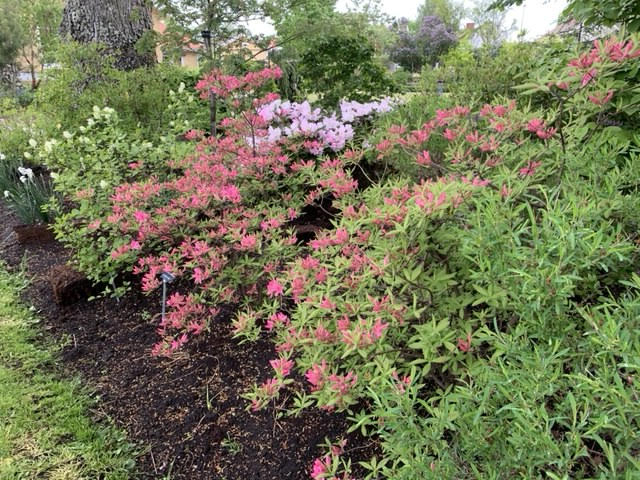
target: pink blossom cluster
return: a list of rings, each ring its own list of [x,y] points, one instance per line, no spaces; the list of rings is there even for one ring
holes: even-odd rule
[[[595,40],[592,49],[588,52],[584,53],[577,58],[570,60],[568,66],[570,67],[569,76],[579,76],[581,86],[584,87],[598,77],[606,63],[611,62],[618,64],[635,58],[640,57],[640,47],[636,46],[633,40],[620,41],[615,36],[605,40],[606,41]]]
[[[342,440],[335,444],[329,446],[328,453],[321,457],[315,459],[310,470],[310,476],[312,480],[353,480],[348,471],[343,472],[341,476],[333,475],[332,474],[336,469],[336,464],[338,459],[344,452],[347,442],[346,440]]]
[[[219,96],[224,98],[235,92],[249,92],[258,88],[268,81],[280,78],[283,73],[278,66],[271,68],[266,68],[262,70],[254,72],[249,72],[243,76],[226,75],[220,69],[214,69],[203,77],[196,85],[196,90],[201,91],[201,98],[208,98],[209,92],[213,92]]]

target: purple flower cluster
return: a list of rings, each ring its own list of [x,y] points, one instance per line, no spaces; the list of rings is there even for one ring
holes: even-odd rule
[[[395,105],[394,101],[390,98],[385,98],[379,101],[364,103],[353,101],[340,101],[340,116],[336,113],[326,114],[319,108],[312,108],[308,101],[300,103],[285,101],[279,99],[261,107],[258,112],[265,122],[270,123],[264,140],[275,143],[284,137],[302,136],[311,141],[305,143],[309,152],[315,155],[321,155],[326,147],[335,152],[343,149],[346,143],[354,137],[354,129],[352,124],[359,119],[378,113],[385,113],[391,111]]]

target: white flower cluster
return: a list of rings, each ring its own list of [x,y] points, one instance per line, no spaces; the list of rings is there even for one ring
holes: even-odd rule
[[[19,167],[18,166],[18,171],[20,174],[20,180],[23,184],[27,182],[27,180],[32,181],[34,176],[34,174],[31,168]]]

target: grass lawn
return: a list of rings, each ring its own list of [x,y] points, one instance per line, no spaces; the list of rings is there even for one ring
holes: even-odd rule
[[[110,426],[97,425],[89,419],[90,398],[77,380],[64,379],[56,372],[55,355],[42,339],[36,316],[19,302],[18,293],[27,283],[23,275],[10,275],[0,264],[0,480],[41,478],[54,480],[71,479],[128,479],[134,465],[135,452],[122,433]]]

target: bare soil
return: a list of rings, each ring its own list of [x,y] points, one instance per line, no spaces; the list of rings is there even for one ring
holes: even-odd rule
[[[24,258],[32,282],[24,294],[25,301],[37,309],[43,322],[43,327],[56,342],[65,342],[60,355],[64,370],[71,375],[79,375],[99,399],[94,414],[96,422],[108,418],[127,432],[130,440],[140,446],[142,452],[137,461],[136,478],[254,480],[308,479],[312,461],[324,452],[317,446],[327,439],[348,438],[346,454],[354,460],[367,459],[376,448],[370,441],[354,434],[347,435],[348,422],[345,415],[331,414],[313,408],[296,418],[285,415],[286,397],[282,405],[273,405],[261,412],[247,412],[247,401],[240,396],[254,383],[263,381],[271,374],[268,360],[276,357],[273,346],[266,338],[253,343],[240,345],[230,336],[229,312],[216,320],[210,331],[171,358],[153,358],[149,351],[158,338],[155,332],[157,315],[161,308],[160,291],[146,297],[135,290],[119,300],[107,298],[88,301],[84,291],[69,305],[58,305],[54,300],[51,277],[56,277],[69,258],[69,253],[56,241],[22,246],[12,229],[19,222],[5,206],[0,205],[0,256],[10,269],[18,269]]]

